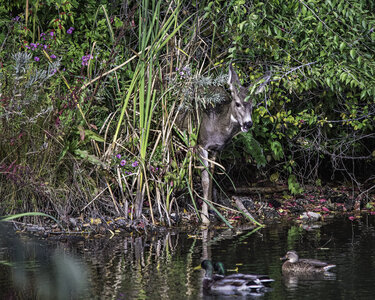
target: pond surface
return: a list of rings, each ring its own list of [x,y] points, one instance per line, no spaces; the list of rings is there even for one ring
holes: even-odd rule
[[[120,238],[120,237],[59,242],[14,235],[9,229],[2,229],[0,244],[0,299],[249,299],[372,299],[375,292],[375,216],[362,216],[361,220],[351,221],[346,218],[336,218],[315,229],[307,230],[296,224],[276,224],[254,231],[250,229],[197,231],[192,233],[172,232],[162,236]],[[204,257],[217,261],[222,261],[228,269],[228,274],[233,272],[267,274],[276,281],[272,283],[272,290],[262,293],[231,296],[220,296],[204,295],[201,286],[203,271],[197,268]],[[287,278],[282,275],[280,258],[290,249],[296,250],[302,257],[320,259],[337,265],[333,276],[316,278],[297,277]]]

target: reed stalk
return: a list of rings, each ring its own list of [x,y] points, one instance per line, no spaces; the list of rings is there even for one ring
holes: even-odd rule
[[[124,100],[120,110],[120,114],[113,139],[112,148],[116,147],[120,130],[130,126],[137,132],[138,142],[136,158],[141,166],[137,174],[136,193],[135,201],[133,206],[135,218],[140,218],[143,211],[143,204],[146,192],[148,200],[152,222],[155,223],[153,210],[153,206],[148,179],[148,163],[153,159],[151,154],[155,151],[150,151],[150,147],[156,148],[166,146],[161,144],[162,140],[159,139],[158,143],[150,143],[150,134],[151,130],[155,130],[152,125],[154,112],[158,109],[157,103],[161,103],[162,98],[160,89],[156,88],[155,81],[161,71],[160,56],[163,53],[168,42],[179,30],[186,20],[178,25],[176,22],[176,18],[179,13],[180,6],[173,8],[169,6],[164,18],[162,20],[161,9],[161,1],[155,1],[141,0],[140,10],[138,18],[138,34],[139,38],[138,49],[138,60],[135,67],[133,77],[126,92]],[[166,195],[160,198],[166,199],[163,204],[165,213],[169,214],[170,202],[171,188],[167,188]],[[132,120],[128,120],[124,125],[125,116],[132,116]],[[129,103],[132,103],[132,114],[129,114],[130,110]],[[159,189],[161,191],[164,193],[164,189]]]

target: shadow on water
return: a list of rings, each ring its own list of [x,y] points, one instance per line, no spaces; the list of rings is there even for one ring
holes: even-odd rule
[[[162,236],[134,237],[117,237],[110,239],[69,240],[56,244],[56,242],[36,240],[29,244],[14,238],[2,239],[0,253],[0,299],[23,299],[22,295],[28,294],[27,299],[59,299],[47,295],[59,295],[61,299],[231,299],[318,299],[372,299],[375,289],[373,283],[375,279],[375,217],[363,216],[361,220],[353,222],[345,218],[339,218],[332,220],[320,227],[308,231],[299,225],[287,224],[277,224],[255,231],[248,229],[196,231],[192,233],[180,232],[169,232]],[[271,289],[265,292],[230,295],[212,295],[203,293],[201,283],[204,272],[198,267],[204,258],[224,262],[228,272],[267,274],[276,281],[271,284]],[[302,258],[314,258],[338,265],[330,274],[310,276],[282,276],[280,256],[292,249],[296,250]],[[16,254],[16,243],[22,244],[20,254]],[[69,287],[70,282],[77,283],[77,286]],[[79,279],[87,279],[87,286]],[[81,295],[72,293],[80,290]]]

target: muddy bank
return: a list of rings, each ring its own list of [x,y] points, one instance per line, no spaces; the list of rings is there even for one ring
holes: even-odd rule
[[[261,224],[265,225],[286,220],[306,224],[319,222],[339,216],[345,216],[353,221],[361,217],[361,213],[375,214],[375,195],[367,195],[367,199],[362,199],[352,190],[342,186],[318,188],[310,188],[304,194],[296,196],[289,195],[286,186],[273,186],[256,188],[240,187],[228,197],[217,197],[217,209],[232,227],[258,226],[250,220],[249,216]],[[64,239],[68,237],[72,239],[107,237],[112,237],[116,235],[138,235],[161,234],[174,229],[189,231],[200,228],[201,224],[194,211],[183,209],[180,214],[171,216],[171,227],[158,222],[151,223],[146,213],[141,220],[131,220],[120,217],[99,216],[99,217],[81,216],[77,219],[72,217],[61,220],[59,224],[47,218],[38,218],[37,224],[12,221],[15,230],[22,233],[27,233],[53,239]],[[210,210],[211,227],[228,227],[214,211]]]
[[[375,214],[375,195],[366,195],[366,200],[358,191],[354,191],[344,186],[308,187],[303,194],[295,196],[291,196],[288,192],[287,186],[277,185],[272,186],[268,186],[256,189],[244,187],[236,189],[236,195],[232,196],[231,202],[236,203],[239,199],[250,213],[259,221],[265,224],[272,222],[276,222],[282,219],[294,220],[298,222],[310,222],[319,221],[341,215],[347,216],[351,221],[360,218],[361,213]],[[235,216],[231,216],[232,219],[239,218]]]

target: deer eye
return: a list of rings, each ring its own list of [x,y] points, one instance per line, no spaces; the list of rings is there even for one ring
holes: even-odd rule
[[[241,105],[241,103],[237,102],[235,103],[236,107],[240,107]]]

